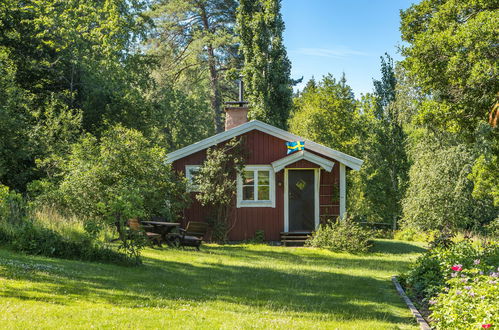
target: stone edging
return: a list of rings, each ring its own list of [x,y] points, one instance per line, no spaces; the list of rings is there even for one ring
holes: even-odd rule
[[[431,330],[431,328],[414,305],[403,289],[398,281],[397,276],[392,276],[392,280],[399,294],[403,299],[409,308],[419,324],[421,330]]]

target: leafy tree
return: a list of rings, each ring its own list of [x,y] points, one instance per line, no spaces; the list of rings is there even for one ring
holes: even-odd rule
[[[287,56],[283,41],[284,23],[280,12],[281,0],[241,0],[237,13],[237,30],[240,41],[240,51],[244,58],[244,65],[242,70],[243,78],[247,88],[247,98],[251,105],[249,115],[250,119],[258,119],[286,130],[289,115],[292,105],[292,88],[293,82],[290,76],[291,64]]]
[[[201,140],[213,134],[214,130],[212,125],[210,124],[212,116],[207,112],[203,101],[191,97],[171,86],[156,86],[146,98],[151,107],[150,113],[147,118],[147,128],[145,131],[147,135],[151,140],[155,141],[169,152],[191,144]]]
[[[294,133],[330,147],[351,154],[355,153],[354,147],[357,143],[358,139],[356,132],[358,125],[357,103],[351,89],[346,83],[346,78],[343,76],[338,82],[330,73],[313,87],[305,89],[302,93],[295,101],[295,109],[292,117],[289,122],[290,131]],[[312,82],[308,84],[312,87]]]
[[[33,150],[29,138],[29,116],[28,111],[31,101],[31,94],[22,88],[17,84],[15,79],[16,73],[16,68],[13,62],[9,57],[9,52],[4,47],[0,46],[0,150],[0,182],[5,184],[17,190],[21,190],[30,179],[33,174],[34,163],[32,159]]]
[[[149,16],[155,21],[155,27],[148,42],[150,46],[150,54],[156,57],[159,62],[159,67],[154,71],[154,76],[160,85],[173,83],[175,88],[195,96],[199,95],[203,98],[210,99],[215,131],[220,132],[224,130],[223,122],[222,99],[232,88],[232,76],[227,74],[238,64],[237,45],[234,29],[237,0],[158,0],[153,2],[153,6]]]
[[[225,241],[231,229],[230,217],[230,213],[234,206],[235,197],[237,192],[237,175],[241,173],[245,164],[246,154],[246,150],[244,146],[244,140],[234,138],[224,145],[216,148],[212,148],[208,149],[206,159],[196,176],[196,180],[199,192],[195,197],[200,201],[202,205],[208,206],[212,209],[214,220],[214,233],[218,240]]]
[[[409,185],[403,204],[404,224],[422,229],[477,229],[482,225],[491,221],[497,215],[497,208],[493,207],[490,198],[472,198],[473,183],[467,178],[472,169],[476,154],[468,145],[464,144],[453,136],[448,134],[435,135],[421,128],[410,137],[414,140],[410,153],[413,163],[409,172]]]
[[[402,54],[406,56],[403,62],[409,74],[415,78],[423,91],[432,96],[424,101],[417,117],[419,122],[452,131],[463,131],[468,134],[473,132],[477,123],[486,119],[490,108],[494,104],[496,94],[499,89],[498,71],[497,26],[499,15],[499,5],[498,1],[454,0],[424,0],[401,12],[401,25],[402,39],[409,44],[402,48]]]
[[[86,219],[89,231],[94,232],[104,225],[115,226],[121,240],[122,246],[129,255],[138,259],[143,242],[140,237],[126,231],[126,223],[129,218],[157,215],[165,216],[172,220],[176,220],[180,209],[184,207],[186,202],[185,187],[183,179],[178,178],[169,165],[164,163],[165,155],[163,150],[151,144],[140,132],[120,126],[116,126],[104,133],[100,141],[90,135],[85,136],[81,141],[73,146],[71,154],[65,168],[64,176],[60,184],[59,191],[63,198],[69,211]]]
[[[406,57],[403,63],[407,73],[417,86],[424,97],[418,100],[418,110],[412,114],[412,123],[419,127],[425,127],[430,131],[440,135],[444,131],[451,132],[461,144],[467,144],[466,148],[473,151],[473,169],[468,177],[473,180],[474,195],[478,200],[489,199],[497,199],[497,189],[499,178],[495,173],[499,167],[496,155],[499,151],[498,128],[484,127],[489,111],[497,101],[497,92],[499,88],[498,72],[497,23],[499,18],[498,1],[452,0],[424,0],[401,13],[401,25],[402,39],[409,43],[401,51]],[[449,185],[446,189],[452,189],[452,182],[448,181]],[[411,179],[411,184],[422,187]],[[459,171],[469,171],[462,167]]]
[[[351,198],[355,203],[351,209],[352,214],[367,216],[369,220],[381,222],[395,222],[401,217],[402,211],[401,203],[407,183],[407,174],[409,166],[405,148],[407,136],[403,129],[399,116],[399,105],[396,101],[397,89],[397,81],[393,61],[390,56],[386,54],[386,59],[381,56],[381,68],[382,76],[380,81],[374,81],[374,95],[365,95],[361,103],[362,141],[358,146],[360,157],[365,161],[360,172],[355,174],[358,178],[354,184],[353,191],[358,190]]]

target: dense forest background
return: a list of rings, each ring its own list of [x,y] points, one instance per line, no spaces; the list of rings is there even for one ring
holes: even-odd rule
[[[290,75],[291,65],[281,38],[284,29],[279,0],[85,0],[4,0],[0,6],[0,183],[32,200],[53,200],[55,192],[64,192],[71,183],[80,185],[75,197],[85,193],[80,174],[102,175],[101,184],[106,183],[101,164],[115,163],[122,153],[137,152],[136,175],[141,175],[139,154],[147,147],[153,148],[147,159],[161,159],[161,155],[192,143],[223,130],[223,102],[237,99],[236,80],[242,74],[251,106],[250,119],[258,119],[365,160],[362,171],[349,173],[349,215],[372,222],[396,222],[424,229],[458,228],[477,229],[498,221],[499,193],[499,141],[497,123],[499,83],[497,77],[499,52],[498,47],[499,3],[495,1],[450,1],[424,0],[401,13],[400,29],[405,45],[401,50],[404,59],[396,64],[387,53],[380,57],[381,80],[373,80],[373,92],[356,99],[346,77],[327,76],[308,82],[303,90],[293,93],[294,80]],[[135,140],[134,148],[120,148]],[[132,175],[123,170],[121,179]],[[109,166],[109,173],[118,173]]]

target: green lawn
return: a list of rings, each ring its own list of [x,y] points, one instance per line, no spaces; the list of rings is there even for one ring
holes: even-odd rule
[[[96,328],[237,328],[264,328],[417,329],[416,324],[391,283],[390,276],[405,270],[422,250],[418,245],[405,242],[382,240],[376,242],[374,254],[354,255],[307,248],[272,247],[264,245],[204,245],[200,253],[193,250],[147,249],[144,253],[144,267],[130,267],[27,256],[0,249],[0,324],[2,328]]]

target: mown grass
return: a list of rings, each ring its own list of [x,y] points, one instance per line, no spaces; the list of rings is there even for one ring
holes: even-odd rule
[[[163,249],[145,249],[143,267],[130,267],[19,255],[6,250],[0,250],[0,324],[2,328],[128,328],[222,328],[226,329],[243,328],[413,329],[417,328],[408,310],[394,289],[389,276],[407,270],[408,265],[423,249],[416,244],[398,241],[380,240],[375,243],[374,254],[356,255],[306,248],[290,248],[261,245],[204,245],[202,251]]]

